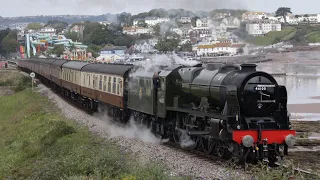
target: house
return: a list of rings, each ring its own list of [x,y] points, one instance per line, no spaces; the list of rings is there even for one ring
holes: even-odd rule
[[[265,19],[267,16],[268,15],[264,12],[246,12],[242,14],[242,21],[246,21],[257,20]]]
[[[169,18],[159,17],[146,17],[145,19],[145,23],[147,23],[150,28],[151,25],[151,27],[156,25],[157,24],[167,22],[171,21],[170,20]]]
[[[249,35],[257,36],[261,36],[266,34],[267,33],[271,31],[281,31],[281,23],[279,22],[267,20],[259,20],[255,21],[251,21],[246,24],[246,30]]]
[[[143,18],[137,18],[133,20],[133,26],[138,26],[138,23],[141,21],[145,22],[145,19]]]
[[[217,13],[214,17],[214,19],[222,19],[228,17],[232,16],[231,15],[231,13]]]
[[[152,53],[156,52],[155,45],[157,44],[157,40],[155,39],[150,39],[148,40],[142,40],[136,41],[135,46],[134,44],[134,48],[142,53]]]
[[[239,28],[241,23],[240,19],[236,17],[227,17],[223,19],[221,23],[222,24],[224,24],[226,28]]]
[[[181,29],[179,28],[171,28],[170,31],[174,32],[180,36],[182,36],[183,33]]]
[[[133,26],[137,26],[140,21],[144,21],[147,25],[148,24],[149,27],[155,26],[157,24],[165,22],[169,22],[170,20],[169,18],[161,17],[148,17],[144,18],[140,18],[134,19],[133,24]]]
[[[108,62],[113,61],[120,59],[123,59],[125,55],[126,50],[127,52],[127,47],[125,46],[114,46],[106,45],[105,47],[100,50],[100,56],[96,59],[104,62]]]
[[[208,18],[200,18],[202,19],[197,19],[196,23],[196,27],[208,27]]]
[[[100,21],[99,24],[102,25],[106,26],[112,24],[110,22],[106,21]]]
[[[190,17],[182,17],[179,19],[177,20],[180,21],[182,23],[191,23],[191,19],[193,18]]]
[[[153,32],[152,28],[148,28],[133,26],[131,27],[123,27],[123,33],[126,34],[134,35],[147,34],[151,34]]]
[[[48,27],[45,27],[41,29],[40,30],[39,32],[43,34],[56,34],[56,29],[55,29],[51,27],[47,26]]]
[[[70,30],[70,32],[77,32],[75,33],[83,32],[84,28],[84,26],[80,25],[77,25],[73,26]]]
[[[246,44],[241,44],[225,43],[218,42],[218,43],[207,45],[198,45],[197,50],[197,55],[200,56],[230,56],[236,55],[241,53],[241,48],[242,50],[242,52],[245,45]]]

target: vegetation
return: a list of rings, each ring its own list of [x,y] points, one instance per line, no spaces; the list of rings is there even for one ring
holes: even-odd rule
[[[9,29],[4,29],[6,30],[0,30],[0,54],[1,54],[5,55],[9,53],[16,52],[18,47],[19,47],[19,44],[16,39],[17,35],[17,32]]]
[[[148,163],[144,165],[133,156],[121,151],[119,147],[115,144],[90,134],[88,130],[75,124],[61,116],[59,110],[50,102],[39,94],[27,89],[13,95],[0,97],[0,156],[0,179],[101,179],[183,179],[178,177],[171,177],[161,166]]]
[[[64,45],[54,45],[54,47],[51,51],[51,53],[57,55],[58,57],[62,55],[63,55],[64,49]]]
[[[274,44],[279,43],[279,42],[288,40],[292,38],[296,32],[296,29],[292,27],[289,27],[285,28],[281,31],[272,31],[266,34],[265,36],[248,38],[247,40],[251,43],[257,45],[261,45],[261,46]]]
[[[43,26],[39,23],[31,23],[27,25],[26,29],[31,30],[40,30]]]
[[[277,14],[274,16],[279,17],[283,17],[283,18],[286,24],[287,22],[286,17],[288,13],[292,13],[291,10],[291,8],[285,7],[281,7],[279,8],[278,8],[275,14]]]
[[[51,20],[45,25],[48,26],[49,26],[56,29],[56,32],[59,33],[63,31],[68,25],[68,23],[63,21],[55,20]]]
[[[162,39],[164,40],[159,40],[158,43],[157,43],[155,48],[161,52],[167,53],[165,52],[171,52],[177,50],[178,46],[180,41],[177,39]]]

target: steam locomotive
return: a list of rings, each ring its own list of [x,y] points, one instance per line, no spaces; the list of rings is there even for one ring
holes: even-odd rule
[[[35,72],[38,78],[66,97],[89,109],[100,112],[105,111],[117,121],[127,122],[131,116],[137,121],[149,126],[154,133],[175,143],[181,143],[183,137],[188,136],[193,142],[188,148],[195,149],[210,154],[214,154],[223,159],[237,158],[242,162],[249,160],[259,161],[264,160],[275,162],[279,158],[288,155],[288,147],[294,146],[296,133],[291,127],[287,109],[287,92],[285,87],[278,84],[276,80],[268,73],[257,71],[255,64],[230,65],[226,64],[213,64],[189,66],[174,64],[147,71],[141,71],[142,67],[129,64],[111,64],[91,63],[52,59],[30,59],[18,61],[18,67],[22,70],[28,72]]]

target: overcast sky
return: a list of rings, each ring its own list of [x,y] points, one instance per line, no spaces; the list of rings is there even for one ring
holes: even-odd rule
[[[73,14],[84,15],[94,15],[110,13],[120,13],[125,11],[133,14],[148,11],[154,8],[163,8],[167,9],[176,8],[181,8],[195,11],[198,10],[211,10],[219,8],[241,9],[245,9],[259,11],[274,12],[279,6],[291,7],[292,12],[297,14],[314,13],[320,13],[320,0],[241,0],[0,0],[0,16],[5,17],[39,15],[64,15],[68,14],[73,15]]]

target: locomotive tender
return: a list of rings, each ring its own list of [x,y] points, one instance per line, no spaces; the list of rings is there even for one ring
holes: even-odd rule
[[[117,121],[127,122],[132,115],[135,120],[150,126],[153,132],[163,138],[168,138],[176,143],[181,143],[181,136],[188,135],[194,143],[189,148],[200,150],[209,154],[215,154],[219,157],[227,159],[232,157],[236,157],[243,162],[247,160],[268,160],[273,163],[280,157],[288,154],[288,148],[294,145],[296,132],[291,129],[287,108],[287,92],[285,87],[278,84],[274,78],[267,73],[256,71],[256,65],[252,64],[233,65],[215,64],[208,64],[203,68],[201,64],[194,66],[174,65],[160,68],[159,70],[138,72],[143,68],[132,65],[120,64],[109,64],[91,63],[53,59],[29,59],[18,61],[18,67],[23,71],[36,73],[38,78],[51,86],[58,92],[85,107],[95,111],[105,111]]]

